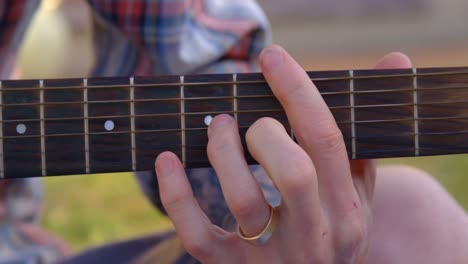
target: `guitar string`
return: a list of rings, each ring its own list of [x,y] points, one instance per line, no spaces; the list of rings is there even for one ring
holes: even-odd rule
[[[100,100],[90,100],[86,103],[82,101],[74,100],[42,103],[34,102],[0,104],[0,107],[36,106],[50,106],[74,104],[74,105],[95,104],[122,103],[137,103],[141,102],[145,103],[156,102],[172,101],[177,104],[181,101],[226,100],[239,99],[237,100],[248,99],[262,99],[275,98],[274,94],[265,94],[265,95],[223,96],[208,96],[204,97],[200,96],[196,97],[187,97],[183,99],[179,97],[168,98],[136,99],[130,100],[126,99]],[[391,93],[414,92],[415,88],[409,88],[407,89],[396,89],[374,90],[347,92],[327,92],[321,93],[321,96],[325,98],[329,96],[344,95],[348,96],[354,94],[355,98],[359,100],[359,95],[371,93]],[[424,88],[418,87],[418,91],[422,94],[426,91],[435,91],[458,90],[464,91],[468,86],[448,86],[444,87]],[[410,93],[404,95],[409,96]]]
[[[231,110],[219,111],[187,111],[183,113],[177,112],[145,114],[137,114],[131,115],[127,114],[115,115],[96,115],[94,116],[88,115],[88,117],[80,116],[51,117],[37,118],[16,118],[0,120],[0,123],[36,122],[45,121],[59,121],[84,120],[120,118],[158,117],[165,118],[185,116],[213,115],[222,114],[247,114],[278,112],[284,115],[284,109],[280,108],[275,108],[271,109],[238,110],[236,111]],[[362,105],[348,106],[330,106],[329,108],[332,112],[336,110],[367,109],[371,108],[384,107],[390,108],[392,107],[407,107],[408,111],[409,108],[412,115],[412,107],[416,105],[413,103],[385,104]],[[435,106],[446,105],[467,104],[468,100],[466,101],[445,101],[425,103],[418,102],[417,106]],[[457,112],[464,112],[465,108],[460,107],[455,110],[450,110]],[[460,116],[454,115],[452,116],[445,116],[445,118],[457,118]],[[380,120],[360,120],[371,122]],[[413,117],[407,120],[415,120]],[[7,112],[4,108],[2,112]],[[18,115],[17,111],[14,115]],[[405,110],[406,108],[400,108]],[[401,120],[399,119],[394,121]]]
[[[236,98],[239,99],[274,98],[275,96],[271,93],[258,95],[240,95],[234,96],[230,95],[224,96],[196,96],[190,97],[190,95],[182,99],[180,97],[158,98],[142,98],[130,100],[126,99],[98,100],[89,100],[88,103],[119,103],[142,102],[180,101],[212,100],[226,99],[231,100]],[[344,85],[342,89],[346,91],[330,92],[320,92],[321,96],[324,97],[342,95],[346,96],[353,95],[358,96],[361,94],[391,93],[414,92],[415,88],[389,89],[359,90],[349,91],[348,86]],[[463,90],[468,88],[468,86],[453,85],[451,86],[422,87],[418,87],[418,91],[422,93],[429,91]],[[74,100],[50,102],[43,103],[42,105],[57,105],[73,103],[76,104],[85,104],[80,97],[80,100]],[[0,107],[7,106],[36,106],[41,105],[36,98],[36,102],[32,102],[0,104]],[[33,90],[35,92],[39,92],[43,89],[46,97],[49,88],[38,88]],[[11,96],[18,96],[13,93],[5,93],[5,89],[1,89],[4,97]],[[233,87],[226,87],[226,91],[230,91]],[[107,87],[111,89],[115,87]],[[253,91],[249,88],[249,92]],[[16,92],[16,89],[11,89]],[[125,88],[131,87],[129,86]]]
[[[246,113],[284,111],[281,109],[260,109],[262,110],[228,111],[194,112],[183,113],[185,115],[201,115],[223,113]],[[134,117],[157,117],[162,116],[183,115],[180,113],[160,113],[157,114],[123,115],[97,116],[87,118],[90,119],[117,118]],[[414,104],[404,103],[398,104],[383,104],[348,106],[333,106],[329,107],[331,110],[340,109],[368,108],[373,107],[387,107],[410,106],[414,106]],[[180,101],[180,98],[164,98],[160,99],[123,100],[113,100],[91,101],[88,104],[130,102],[151,102],[165,100]],[[200,100],[244,98],[273,98],[273,95],[252,95],[246,96],[202,97],[186,98],[183,100]],[[65,117],[63,118],[22,119],[17,119],[0,121],[5,123],[12,122],[23,122],[71,120],[76,119],[83,120],[83,117]],[[12,104],[0,104],[0,107],[7,106],[30,106],[45,105],[78,104],[75,102],[52,102],[40,104],[34,103]],[[351,92],[356,94],[369,93],[377,93],[390,92],[413,91],[413,89],[394,89],[359,91]],[[383,76],[390,78],[403,76],[414,77],[414,74],[403,74],[401,75],[380,75],[360,77],[354,77],[353,79],[379,78]],[[442,101],[438,102],[423,103],[419,102],[418,105],[456,104],[467,103],[468,101]],[[463,89],[468,87],[458,86],[448,86],[442,87],[425,88],[424,90],[457,89]],[[463,74],[463,72],[451,72],[453,73],[418,74],[422,76],[427,75],[431,76],[438,75]],[[349,92],[331,92],[327,93],[322,93],[322,95],[335,95],[352,94]],[[396,120],[367,120],[363,122],[369,122],[398,121],[403,119]],[[264,82],[222,82],[231,84],[238,83],[266,83]],[[340,123],[345,123],[358,124],[361,120],[356,122],[337,122]],[[204,83],[187,83],[190,85],[200,85]],[[18,87],[13,89],[4,89],[1,91],[8,90],[13,90],[18,91]],[[463,117],[453,116],[445,118],[467,118]],[[208,82],[204,84],[215,84]],[[147,86],[154,86],[152,83]],[[181,84],[174,84],[176,87]],[[34,91],[39,91],[35,87]],[[416,119],[406,119],[414,121]],[[168,84],[159,84],[163,86]],[[122,87],[128,87],[127,84]],[[347,80],[352,79],[347,77]],[[82,89],[84,87],[78,87]]]
[[[205,131],[208,129],[205,127],[195,127],[191,128],[187,128],[183,129],[179,128],[155,129],[140,130],[130,131],[132,130],[110,131],[95,132],[81,133],[82,132],[74,133],[47,133],[43,135],[38,134],[26,135],[19,135],[9,136],[4,134],[0,139],[13,139],[30,138],[53,137],[77,136],[94,135],[111,135],[126,134],[137,133],[141,134],[146,133],[172,133],[187,132],[185,133],[200,131]],[[354,138],[374,138],[391,137],[414,136],[433,136],[456,135],[461,135],[468,134],[468,130],[449,131],[435,132],[430,132],[416,133],[412,132],[412,128],[407,129],[410,132],[404,132],[398,131],[398,134],[386,135],[382,136],[381,134],[377,135],[367,136],[357,136]],[[246,129],[250,127],[250,125],[241,125],[238,129]],[[291,126],[283,124],[288,128]],[[352,139],[352,137],[345,137],[348,139]]]
[[[382,76],[385,77],[389,78],[402,77],[414,77],[414,75],[395,76],[391,76],[385,75],[387,76]],[[373,90],[371,91],[358,91],[355,93],[378,92],[386,92],[384,91]],[[367,153],[374,152],[374,151],[367,151],[361,152],[363,151],[357,151],[358,155],[360,153]],[[387,152],[387,151],[388,150],[374,150],[376,151],[375,152],[379,153]],[[438,148],[431,148],[434,149],[454,149],[453,147],[451,148],[442,147]],[[411,149],[401,149],[405,151],[413,152],[413,148],[409,148]],[[336,80],[342,79],[343,80],[348,80],[351,78],[333,78]],[[399,150],[394,149],[390,149],[388,152],[394,152]],[[387,91],[390,92],[398,92],[402,90],[400,89],[401,90],[397,90]],[[217,84],[211,83],[206,83],[206,85],[215,85]],[[455,72],[457,73],[452,73],[455,74],[463,74],[463,72]],[[11,89],[11,90],[18,91],[21,89],[13,88],[15,89]],[[152,87],[156,85],[150,84],[146,86]],[[169,84],[174,86],[178,86],[181,84]],[[348,93],[343,93],[339,92],[335,94],[350,94]],[[457,149],[462,149],[466,150],[466,148],[464,147],[460,147]],[[7,88],[3,90],[8,92],[6,93],[8,94],[9,89]],[[37,91],[39,89],[35,88],[29,89]],[[122,85],[122,87],[128,87],[128,85]],[[459,132],[459,134],[465,134],[465,132]],[[423,74],[419,74],[416,76],[423,76]],[[375,78],[381,77],[379,76],[372,76]],[[360,78],[363,79],[368,79],[373,78],[371,77],[369,78]],[[75,88],[82,89],[82,87],[81,87],[77,87]],[[50,87],[45,90],[51,90]],[[164,86],[168,84],[164,84],[160,86]],[[206,160],[202,162],[209,162]],[[458,117],[451,117],[454,118],[460,118]],[[333,80],[330,77],[329,80]],[[203,83],[198,84],[203,85]],[[191,86],[189,85],[185,84],[187,85],[185,86]],[[444,118],[440,118],[438,119],[442,119]],[[388,120],[384,120],[382,121],[386,121]],[[202,128],[205,129],[206,131],[206,128]],[[445,74],[440,74],[443,75]],[[353,78],[356,79],[358,78]],[[463,88],[465,87],[460,87]],[[446,133],[441,133],[444,134]]]
[[[90,101],[83,103],[75,101],[54,102],[44,103],[27,103],[5,104],[0,104],[0,107],[13,106],[37,106],[42,105],[46,106],[53,105],[58,105],[97,104],[120,103],[150,102],[169,101],[177,101],[174,103],[179,103],[181,100],[180,98],[159,98],[155,99],[145,99],[123,100],[112,100]],[[188,98],[182,99],[188,101],[218,100],[226,99],[231,100],[235,98],[239,99],[243,99],[274,98],[274,95],[252,95],[248,96],[236,96],[238,97],[230,96],[208,97],[196,97]],[[342,109],[353,108],[376,107],[399,106],[414,106],[414,104],[404,103],[397,104],[385,104],[363,105],[357,105],[352,107],[344,106],[332,106],[328,108],[332,109]],[[423,103],[419,102],[418,105],[445,104],[465,103],[468,101],[441,101],[437,102],[429,102]],[[399,90],[385,90],[363,91],[361,92],[390,92],[397,93],[403,91],[414,91],[414,89],[401,89]],[[468,87],[451,87],[451,89],[459,89],[468,88]],[[359,91],[355,92],[355,93],[359,94]],[[334,93],[336,95],[340,93]],[[195,111],[194,114],[198,114]],[[434,88],[437,89],[442,89],[440,88]],[[248,112],[247,110],[244,112]]]
[[[368,154],[381,155],[377,157],[395,157],[395,153],[403,154],[405,156],[414,156],[415,151],[414,147],[409,147],[407,148],[400,148],[384,149],[362,150],[356,151],[355,153],[358,159],[363,157],[362,155]],[[455,151],[457,153],[461,151],[468,152],[468,146],[462,147],[447,147],[444,146],[440,147],[430,147],[418,148],[418,150],[421,150],[420,156],[435,155],[442,154],[441,152],[443,151],[451,153]],[[210,163],[208,159],[190,159],[188,162],[189,164],[202,163],[209,165]],[[148,164],[147,169],[154,169],[154,161]],[[253,158],[248,155],[246,156],[247,161],[252,161],[258,164]],[[348,156],[351,158],[352,151],[347,151]],[[247,149],[245,143],[242,143],[244,149]],[[244,151],[245,154],[249,154],[248,153]],[[174,151],[176,154],[178,152]]]
[[[325,77],[321,78],[311,77],[311,80],[315,82],[326,81],[347,81],[354,80],[385,79],[408,77],[429,77],[440,76],[461,75],[468,74],[465,67],[465,71],[440,72],[432,73],[421,73],[419,70],[416,74],[412,72],[401,74],[359,75],[350,77],[349,75],[338,77]],[[45,88],[49,90],[78,89],[83,89],[83,85],[58,86],[48,85],[46,84],[54,79],[49,80],[45,79],[46,80],[4,80],[2,90],[5,91],[35,91],[40,87],[29,87],[32,84],[40,81],[44,81]],[[225,85],[260,84],[266,84],[266,80],[256,80],[232,81],[231,74],[215,74],[213,75],[204,75],[208,78],[216,76],[225,76],[230,81],[210,81],[192,82],[188,80],[183,86],[219,85]],[[170,82],[157,82],[162,78],[168,76],[155,76],[150,79],[158,83],[145,83],[140,84],[136,83],[132,86],[136,87],[156,87],[160,86],[167,87],[173,86],[178,88],[182,85],[179,81],[179,76],[171,76],[178,81]],[[127,88],[131,85],[126,80],[130,78],[125,78],[126,83],[116,84],[87,85],[87,89],[116,88]],[[327,74],[326,70],[325,72],[307,72],[310,74]],[[240,74],[237,76],[254,76],[259,74],[248,74]],[[122,78],[116,77],[114,79],[111,77],[107,80],[111,82]],[[30,84],[26,87],[21,87],[20,83],[25,83]],[[362,70],[365,72],[378,72],[378,70]],[[149,78],[147,77],[134,77],[136,82],[142,78]],[[82,82],[85,78],[81,79],[68,79],[72,81],[77,80]],[[350,71],[340,71],[344,74]],[[65,78],[61,81],[67,81]]]
[[[339,80],[343,81],[376,79],[380,78],[384,79],[389,78],[414,77],[429,77],[440,76],[461,75],[468,74],[467,68],[461,68],[465,71],[434,72],[436,73],[421,73],[422,68],[419,68],[419,72],[415,74],[411,72],[400,74],[390,74],[360,75],[362,76],[357,75],[350,77],[349,75],[337,77],[325,77],[321,78],[311,77],[311,80],[315,82],[322,81],[332,81]],[[198,75],[198,78],[205,76],[207,78],[219,76],[226,76],[226,79],[230,79],[230,81],[212,81],[191,82],[189,79],[190,76],[186,76],[188,80],[184,85],[185,86],[216,85],[231,85],[236,84],[240,85],[245,84],[266,84],[266,80],[258,80],[232,81],[232,74],[215,74],[211,75]],[[138,80],[143,79],[147,79],[148,77],[135,77],[135,81],[134,88],[143,87],[172,86],[179,87],[183,84],[179,82],[179,76],[173,75],[175,82],[158,82],[158,78],[160,80],[165,77],[172,77],[170,76],[149,77],[159,83],[144,83],[138,84]],[[12,86],[18,86],[19,83],[24,82],[29,84],[37,82],[38,84],[40,80],[4,80],[2,91],[36,90],[40,87],[9,87],[11,81]],[[130,78],[124,78],[125,83],[117,84],[88,85],[87,89],[102,88],[120,88],[118,87],[126,88],[131,85],[126,80]],[[50,80],[43,80],[47,89],[83,89],[83,86],[47,86],[47,81],[55,81],[52,79]],[[247,76],[260,76],[259,73],[247,73],[243,74],[238,74],[238,77]],[[332,72],[323,71],[321,72],[306,72],[309,74],[326,74]],[[122,77],[109,77],[108,81],[118,80],[122,80]],[[377,72],[380,70],[361,70],[365,73]],[[348,70],[338,71],[346,75],[349,71]],[[68,79],[72,81],[76,80],[82,81],[84,79]],[[354,70],[358,75],[359,70]],[[65,78],[60,81],[67,81]],[[100,78],[96,78],[98,81]],[[91,82],[93,79],[89,79]],[[434,68],[433,70],[438,70]],[[192,76],[197,77],[197,75]]]
[[[413,143],[407,143],[408,147],[404,147],[405,144],[388,144],[386,149],[378,148],[380,149],[375,149],[357,150],[355,153],[359,155],[365,154],[376,153],[400,153],[405,151],[408,152],[406,155],[410,154],[410,152],[414,152],[415,149]],[[459,150],[468,151],[468,146],[437,146],[437,144],[431,144],[427,147],[419,147],[418,150],[429,152],[430,151],[438,151],[443,150],[454,151]],[[105,150],[99,149],[99,146],[97,146],[98,150],[89,150],[88,153],[97,153],[118,152],[116,151],[126,152],[130,151],[130,147],[121,145],[112,148],[112,150]],[[206,144],[202,145],[196,146],[188,145],[186,146],[186,150],[188,155],[195,155],[194,151],[197,151],[196,155],[198,156],[204,153],[199,153],[199,151],[206,151]],[[151,146],[151,151],[159,150],[161,151],[170,151],[176,154],[180,154],[181,148],[181,144],[174,148],[172,144],[170,147],[160,146],[159,147]],[[69,147],[65,150],[59,152],[61,153],[55,153],[61,155],[68,153],[74,153],[78,150],[82,150],[83,153],[85,151],[81,148],[74,149],[73,147]],[[244,148],[244,153],[248,154],[247,150],[247,146],[245,142],[241,142],[241,144]],[[15,151],[14,155],[25,153],[30,153],[30,151],[21,151]],[[191,163],[203,160],[198,160],[191,158],[187,161]],[[152,152],[151,155],[157,156],[157,152]],[[403,146],[403,147],[397,147],[391,148],[391,146]],[[347,150],[347,154],[351,154],[351,151]],[[25,161],[18,160],[18,162],[23,162]],[[368,142],[366,142],[359,142],[364,144]],[[42,153],[47,155],[47,152]],[[425,155],[422,152],[421,155]]]

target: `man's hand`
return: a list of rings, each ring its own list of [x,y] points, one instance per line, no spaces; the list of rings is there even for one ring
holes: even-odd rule
[[[173,153],[165,152],[156,159],[156,168],[162,201],[187,251],[204,263],[360,263],[366,261],[371,219],[371,206],[375,177],[375,164],[371,161],[356,161],[350,166],[342,135],[330,111],[314,85],[301,67],[279,46],[271,46],[262,53],[260,63],[265,78],[285,110],[299,144],[293,141],[280,123],[272,118],[263,118],[255,122],[249,129],[246,135],[247,145],[250,153],[264,168],[282,195],[282,203],[277,209],[278,223],[269,240],[263,245],[253,245],[242,239],[235,233],[227,232],[211,224],[195,200],[181,163]],[[270,208],[265,199],[245,160],[236,122],[229,115],[218,115],[211,123],[208,130],[208,155],[211,163],[218,175],[226,201],[245,236],[255,236],[264,228],[270,216]],[[378,68],[410,67],[409,60],[402,54],[390,54],[378,64]]]

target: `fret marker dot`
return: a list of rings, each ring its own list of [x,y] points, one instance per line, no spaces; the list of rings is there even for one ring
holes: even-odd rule
[[[206,126],[209,126],[212,120],[213,119],[211,115],[207,115],[206,117],[205,115],[204,122]]]
[[[21,123],[17,125],[16,128],[17,133],[23,135],[21,134],[25,134],[26,130],[26,126],[23,124]]]
[[[113,130],[115,126],[113,121],[111,120],[107,120],[106,122],[105,120],[104,127],[107,131],[111,131]]]

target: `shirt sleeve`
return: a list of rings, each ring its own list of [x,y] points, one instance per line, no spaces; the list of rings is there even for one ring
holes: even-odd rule
[[[0,3],[0,56],[1,60],[0,65],[0,78],[9,78],[13,72],[16,62],[21,43],[34,14],[39,6],[40,0],[2,0]]]
[[[94,43],[97,60],[92,75],[99,76],[179,74],[217,72],[241,72],[252,71],[256,66],[256,60],[260,50],[272,40],[268,22],[263,12],[253,0],[224,1],[220,0],[167,0],[151,1],[147,0],[127,1],[87,0],[95,13],[94,22]]]

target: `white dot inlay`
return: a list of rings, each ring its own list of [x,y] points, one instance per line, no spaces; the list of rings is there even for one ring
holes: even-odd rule
[[[21,123],[17,125],[16,128],[17,133],[22,135],[23,133],[24,135],[27,129],[26,125],[22,123]]]
[[[207,115],[206,117],[205,115],[204,122],[206,126],[209,126],[212,120],[213,119],[211,115]]]
[[[111,120],[107,120],[106,122],[105,120],[104,127],[107,131],[111,131],[113,130],[115,126],[113,121]]]

